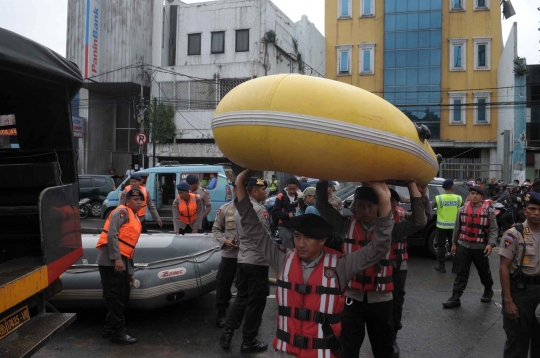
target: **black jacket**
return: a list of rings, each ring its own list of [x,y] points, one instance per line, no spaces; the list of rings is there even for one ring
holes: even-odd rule
[[[296,205],[291,207],[291,202],[286,192],[282,191],[277,195],[272,212],[272,218],[274,227],[277,227],[281,222],[290,220],[289,215],[290,212],[296,212]],[[295,192],[295,203],[297,200],[298,195]]]

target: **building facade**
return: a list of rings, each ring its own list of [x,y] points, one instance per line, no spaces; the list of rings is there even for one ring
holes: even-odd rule
[[[367,89],[399,107],[414,123],[427,125],[431,131],[431,146],[445,158],[468,158],[462,163],[482,164],[482,172],[463,173],[463,176],[503,176],[503,167],[490,164],[497,163],[498,113],[498,68],[503,46],[502,42],[501,13],[498,0],[327,0],[326,5],[326,77]],[[445,160],[447,166],[457,161]]]

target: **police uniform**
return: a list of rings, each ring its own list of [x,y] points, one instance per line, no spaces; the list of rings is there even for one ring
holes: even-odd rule
[[[178,192],[190,192],[189,199],[187,202],[180,197],[179,193],[173,203],[172,209],[173,225],[175,234],[180,234],[191,233],[195,226],[201,212],[201,197],[197,194],[191,193],[189,184],[184,182],[177,185]]]
[[[209,192],[200,185],[195,191],[190,191],[194,194],[198,195],[200,199],[201,204],[198,215],[197,219],[192,227],[193,229],[202,230],[203,223],[204,219],[203,215],[206,209],[211,208],[211,200]],[[199,183],[198,178],[194,175],[188,175],[185,182],[191,185]]]
[[[393,288],[393,270],[394,264],[391,251],[386,251],[377,262],[363,271],[359,270],[348,283],[346,303],[342,319],[343,329],[341,340],[343,347],[343,357],[358,357],[365,336],[366,326],[374,357],[387,357],[393,355],[394,349]],[[343,244],[343,253],[348,255],[352,253],[366,249],[368,241],[372,242],[376,236],[376,226],[368,227],[362,224],[356,217],[346,218],[340,215],[338,211],[328,203],[327,188],[327,183],[323,181],[317,184],[316,191],[316,205],[322,215],[334,228],[334,232],[345,238]],[[397,223],[393,227],[391,234],[393,243],[402,241],[404,237],[410,235],[424,227],[426,223],[425,206],[429,206],[427,198],[411,198],[412,219]],[[378,199],[371,189],[363,187],[358,189],[357,194],[373,203],[377,203]],[[404,261],[400,266],[400,271],[407,267]],[[393,216],[388,217],[393,221]]]
[[[468,200],[460,210],[454,228],[452,243],[457,245],[456,260],[458,271],[454,283],[452,298],[442,304],[444,308],[453,308],[461,306],[460,298],[467,285],[470,272],[471,263],[474,263],[480,277],[481,282],[484,287],[484,292],[480,301],[485,303],[490,302],[493,295],[493,280],[489,264],[489,259],[485,255],[484,251],[487,245],[495,248],[498,235],[498,229],[494,211],[487,202],[482,202],[477,206],[473,206]],[[473,186],[470,190],[478,193],[484,195],[483,189],[477,186]]]
[[[225,350],[229,348],[235,330],[240,328],[243,320],[243,343],[240,351],[247,353],[256,352],[266,349],[267,344],[256,339],[269,293],[268,264],[263,255],[257,249],[259,243],[249,238],[242,226],[240,214],[236,212],[234,217],[239,239],[239,250],[237,258],[237,276],[236,280],[237,294],[233,305],[230,310],[226,320],[226,328],[220,343]],[[257,217],[261,227],[269,234],[270,233],[267,210],[255,199],[250,197],[251,206]],[[247,187],[258,186],[268,188],[265,179],[252,178],[247,182]]]
[[[250,242],[250,246],[259,253],[278,275],[276,292],[277,310],[277,329],[273,344],[275,350],[280,354],[307,357],[337,357],[340,350],[339,338],[341,329],[341,312],[344,306],[344,298],[343,291],[349,281],[355,277],[357,273],[376,263],[389,250],[391,233],[394,223],[391,216],[377,218],[373,229],[375,238],[370,245],[345,257],[335,250],[325,248],[315,260],[308,262],[301,260],[294,249],[287,249],[275,243],[264,226],[260,222],[256,213],[246,198],[238,203],[237,207],[243,228],[253,234],[245,240]],[[306,214],[292,219],[286,224],[291,228],[315,239],[327,238],[332,232],[332,226],[316,214]],[[324,191],[326,197],[326,187]]]
[[[238,233],[236,229],[235,212],[236,214],[236,199],[224,205],[218,211],[212,228],[212,232],[215,238],[221,246],[221,250],[222,257],[216,278],[218,285],[216,291],[216,307],[218,314],[216,325],[220,328],[225,327],[225,318],[231,296],[231,289],[237,269],[237,264],[238,248],[232,247],[225,245],[226,240],[232,240],[234,244],[238,244]]]
[[[111,338],[111,342],[123,344],[132,344],[138,341],[126,334],[124,312],[129,299],[131,277],[134,273],[133,256],[134,250],[142,230],[141,222],[132,210],[121,204],[111,214],[106,221],[96,247],[99,251],[96,262],[98,266],[103,287],[103,297],[106,301],[108,312],[104,329],[102,334],[104,338]],[[123,272],[119,273],[114,271],[115,262],[118,258],[122,260],[124,268]],[[143,197],[138,189],[133,189],[127,192],[127,198],[138,196]]]
[[[507,338],[504,349],[504,357],[526,358],[530,348],[530,357],[540,357],[540,324],[535,315],[535,308],[540,305],[540,231],[533,231],[526,220],[523,224],[523,234],[515,227],[510,229],[504,234],[499,255],[511,260],[510,273],[510,292],[513,302],[517,306],[519,315],[517,324],[505,315],[505,307],[503,299],[503,325]],[[531,193],[527,198],[535,204],[540,205],[540,195]]]
[[[278,181],[273,174],[271,181],[270,180],[269,193],[270,196],[277,195],[278,191]]]

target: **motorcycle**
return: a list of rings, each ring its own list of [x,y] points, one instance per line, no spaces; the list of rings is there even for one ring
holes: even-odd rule
[[[80,199],[79,203],[80,219],[84,219],[88,217],[88,216],[91,211],[91,207],[90,198],[83,198],[85,199]]]

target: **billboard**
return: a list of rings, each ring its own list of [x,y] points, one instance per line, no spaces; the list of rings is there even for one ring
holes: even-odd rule
[[[84,130],[84,118],[76,116],[72,116],[73,133],[75,138],[83,138]]]
[[[85,33],[85,52],[84,56],[85,60],[84,71],[84,77],[88,78],[99,74],[100,66],[100,24],[101,0],[86,0],[86,10]]]

